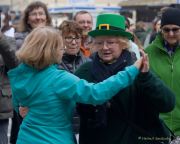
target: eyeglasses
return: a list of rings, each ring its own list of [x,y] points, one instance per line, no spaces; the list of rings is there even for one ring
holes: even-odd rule
[[[171,32],[176,33],[178,32],[180,28],[178,27],[174,28],[164,28],[161,30],[165,33],[169,33],[171,30]]]
[[[81,37],[65,37],[66,42],[71,43],[74,39],[76,42],[80,42],[81,41]]]
[[[101,48],[105,45],[109,48],[111,48],[117,45],[118,43],[118,41],[95,41],[95,45],[98,45],[96,46]]]

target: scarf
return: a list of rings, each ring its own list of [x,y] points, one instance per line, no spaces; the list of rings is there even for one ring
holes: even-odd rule
[[[125,67],[133,64],[134,62],[132,58],[131,52],[130,52],[126,50],[124,50],[123,52],[122,50],[121,56],[113,63],[107,64],[109,63],[103,63],[101,59],[99,57],[97,53],[95,55],[93,58],[93,64],[92,62],[91,72],[95,83],[96,82],[100,82],[106,79],[111,76],[116,74],[120,71],[124,70]]]
[[[95,83],[100,82],[106,79],[111,76],[116,74],[120,71],[124,70],[125,67],[133,64],[134,62],[130,51],[124,50],[118,59],[113,63],[108,64],[103,62],[99,57],[97,53],[95,55],[93,58],[93,60],[91,68],[91,72],[93,79]],[[107,123],[107,114],[108,102],[105,103],[101,105],[97,105],[95,108],[95,122],[93,127],[102,129],[106,127]]]

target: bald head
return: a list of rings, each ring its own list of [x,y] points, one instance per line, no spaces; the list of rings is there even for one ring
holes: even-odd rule
[[[76,13],[74,17],[74,21],[76,21],[83,30],[83,35],[87,35],[90,30],[91,32],[93,25],[93,20],[92,16],[89,12],[85,11],[80,11]]]

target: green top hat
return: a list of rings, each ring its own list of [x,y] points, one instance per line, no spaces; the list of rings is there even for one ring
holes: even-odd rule
[[[100,36],[117,36],[128,37],[126,38],[130,39],[132,38],[132,34],[128,32],[125,31],[125,18],[123,16],[116,14],[100,14],[102,15],[98,15],[96,25],[96,29],[89,32],[88,34],[93,37]]]

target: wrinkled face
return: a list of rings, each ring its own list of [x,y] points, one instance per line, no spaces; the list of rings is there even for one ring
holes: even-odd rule
[[[75,55],[80,51],[81,41],[81,37],[80,33],[79,35],[72,33],[70,33],[63,36],[63,41],[66,48],[65,49],[65,53],[69,54],[70,55]]]
[[[83,35],[85,35],[89,34],[87,33],[92,30],[93,25],[93,21],[91,15],[90,15],[87,13],[83,14],[79,14],[76,16],[76,20],[75,20],[80,26],[83,30],[83,34],[84,33]]]
[[[33,29],[39,26],[45,26],[47,22],[47,17],[45,12],[43,8],[40,7],[35,9],[29,13],[28,22],[28,23],[32,28]]]
[[[94,43],[94,47],[97,49],[99,57],[106,63],[110,63],[114,61],[121,55],[122,51],[125,48],[123,47],[125,46],[121,45],[120,38],[119,38],[115,36],[97,36],[96,38],[95,36]]]
[[[176,44],[180,41],[180,27],[176,25],[165,25],[161,28],[162,30],[162,34],[164,39],[168,42],[171,47],[172,44],[172,46]]]

